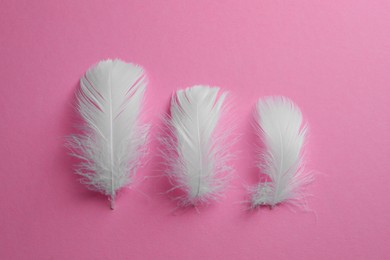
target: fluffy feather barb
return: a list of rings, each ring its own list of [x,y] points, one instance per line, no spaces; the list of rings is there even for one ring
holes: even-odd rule
[[[68,145],[72,154],[82,160],[75,172],[83,177],[82,182],[86,184],[90,189],[98,191],[110,197],[111,203],[111,208],[114,208],[115,197],[118,190],[132,182],[135,173],[139,165],[139,159],[142,154],[148,131],[148,127],[140,124],[139,117],[146,85],[146,81],[142,68],[136,65],[126,63],[119,60],[106,60],[89,69],[80,82],[80,89],[77,94],[78,110],[85,123],[82,127],[82,134],[72,135],[69,139]]]
[[[165,149],[167,152],[164,157],[168,163],[168,169],[167,173],[176,186],[174,188],[179,188],[186,194],[179,198],[181,206],[195,205],[208,202],[218,196],[223,186],[226,175],[225,174],[227,169],[223,155],[226,151],[222,148],[221,139],[215,132],[216,127],[223,111],[226,93],[219,94],[219,88],[202,86],[194,86],[194,87],[179,91],[172,97],[171,104],[171,116],[168,122],[171,138],[165,141]]]
[[[253,193],[252,202],[253,207],[261,205],[269,205],[274,206],[279,203],[286,201],[296,204],[299,204],[302,197],[302,187],[311,181],[312,177],[309,173],[304,171],[303,166],[302,149],[305,140],[307,129],[306,125],[302,123],[302,117],[300,109],[290,100],[284,97],[272,97],[264,100],[259,100],[256,107],[255,116],[255,123],[256,131],[264,146],[259,153],[259,167],[261,172],[268,176],[268,181],[259,184]]]

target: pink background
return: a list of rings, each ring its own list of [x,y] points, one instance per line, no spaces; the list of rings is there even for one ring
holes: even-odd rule
[[[390,251],[390,159],[390,14],[390,2],[362,0],[306,1],[100,1],[26,1],[2,0],[0,4],[0,77],[1,144],[0,155],[0,259],[388,259]],[[109,210],[107,199],[85,189],[72,172],[72,162],[63,146],[64,136],[71,133],[75,117],[72,102],[79,79],[90,66],[101,59],[117,57],[143,65],[150,81],[147,93],[147,118],[153,125],[149,164],[138,172],[140,181],[144,176],[153,176],[121,194],[115,211]],[[243,136],[234,148],[242,152],[234,164],[236,168],[235,179],[222,202],[200,210],[174,211],[175,205],[163,192],[170,187],[165,179],[159,177],[159,160],[155,155],[160,115],[167,110],[171,93],[175,90],[199,83],[217,85],[230,91],[239,133]],[[307,199],[312,212],[294,212],[283,206],[270,210],[265,208],[249,214],[241,203],[247,194],[243,185],[256,183],[257,177],[254,162],[252,129],[249,122],[251,110],[259,97],[280,94],[292,98],[301,108],[310,125],[311,133],[308,146],[310,168],[321,173],[307,191],[314,196]]]

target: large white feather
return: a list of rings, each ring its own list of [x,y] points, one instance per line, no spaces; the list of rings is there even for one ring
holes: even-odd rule
[[[256,107],[255,116],[255,123],[256,131],[264,146],[259,152],[259,164],[260,172],[268,176],[268,180],[259,184],[255,190],[252,197],[252,206],[267,205],[274,206],[279,203],[286,201],[295,204],[300,204],[303,197],[302,188],[312,180],[311,173],[304,171],[303,167],[302,148],[304,144],[307,131],[306,124],[302,124],[302,115],[300,109],[290,100],[284,97],[271,97],[264,100],[259,100]]]
[[[184,196],[178,196],[179,201],[181,206],[195,205],[209,202],[219,196],[224,185],[229,168],[226,163],[227,158],[226,153],[226,149],[223,148],[222,135],[217,135],[215,130],[219,121],[224,108],[224,101],[226,96],[226,92],[219,95],[219,88],[203,86],[196,86],[178,91],[173,96],[171,102],[171,115],[168,121],[169,129],[171,138],[164,139],[165,149],[165,158],[168,165],[167,173],[174,186],[174,189],[179,188],[184,192]]]
[[[83,134],[72,135],[69,139],[68,145],[72,154],[82,160],[75,172],[82,176],[82,181],[91,189],[102,193],[110,197],[111,206],[113,210],[117,191],[133,181],[133,177],[140,163],[139,161],[147,138],[148,126],[140,124],[139,117],[146,85],[146,81],[142,68],[136,65],[116,60],[105,60],[90,68],[80,82],[80,90],[77,94],[78,110],[85,123],[82,127]]]

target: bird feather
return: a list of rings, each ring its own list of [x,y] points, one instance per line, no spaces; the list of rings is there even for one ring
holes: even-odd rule
[[[148,133],[148,125],[140,123],[140,115],[146,84],[146,79],[142,68],[136,65],[118,60],[105,60],[90,68],[80,80],[80,88],[77,94],[77,109],[84,121],[81,128],[82,133],[69,136],[67,145],[72,155],[80,159],[80,163],[76,168],[76,173],[82,176],[82,182],[89,188],[109,196],[113,210],[116,194],[120,189],[130,184],[140,164],[140,159],[144,152]]]
[[[226,163],[228,156],[222,142],[223,137],[217,133],[216,129],[225,108],[224,102],[227,92],[219,93],[219,88],[198,85],[184,90],[179,90],[172,96],[170,109],[171,115],[167,121],[169,134],[170,138],[163,139],[165,146],[164,156],[168,166],[167,174],[174,185],[174,189],[178,188],[184,192],[184,196],[178,196],[179,205],[184,206],[203,204],[207,203],[218,198],[227,179],[230,167]]]
[[[292,101],[284,97],[271,97],[264,100],[259,100],[256,106],[255,115],[255,123],[256,133],[262,142],[263,146],[258,153],[259,159],[259,169],[261,173],[265,174],[268,180],[259,184],[253,191],[252,200],[252,206],[267,205],[274,206],[285,201],[297,205],[301,205],[304,196],[302,189],[305,185],[312,181],[312,175],[304,169],[304,162],[302,152],[303,147],[307,133],[307,125],[303,123],[301,111]]]

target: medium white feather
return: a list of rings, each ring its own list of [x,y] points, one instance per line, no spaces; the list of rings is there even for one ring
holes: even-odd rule
[[[167,173],[174,186],[173,190],[178,188],[185,193],[183,196],[178,196],[179,204],[182,206],[196,205],[210,202],[212,200],[218,198],[224,186],[229,168],[226,163],[227,157],[227,152],[222,142],[222,135],[217,135],[215,130],[222,114],[224,109],[224,101],[226,96],[226,92],[219,94],[219,88],[203,86],[194,86],[194,87],[177,91],[171,100],[170,117],[167,122],[169,130],[168,138],[163,139],[165,146],[164,156],[168,166]]]
[[[256,107],[255,114],[255,125],[258,136],[262,141],[263,146],[259,152],[259,164],[260,172],[268,176],[268,180],[259,184],[254,191],[252,198],[252,206],[267,205],[274,206],[279,203],[286,201],[298,205],[302,203],[303,195],[302,188],[307,184],[312,181],[312,175],[308,172],[304,171],[302,153],[302,148],[304,144],[307,131],[307,125],[302,123],[302,115],[300,109],[290,100],[284,97],[271,97],[264,100],[259,100]]]
[[[149,127],[141,124],[139,118],[142,103],[146,86],[144,71],[139,66],[117,60],[105,60],[90,68],[80,82],[80,89],[77,94],[78,110],[85,123],[82,127],[82,134],[72,135],[69,139],[68,146],[71,150],[71,154],[79,158],[81,162],[76,169],[76,173],[82,176],[82,181],[91,189],[102,193],[110,197],[111,206],[113,210],[117,191],[123,187],[128,185],[133,181],[133,177],[140,163],[139,159],[143,153]]]

